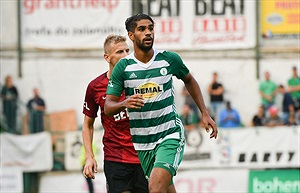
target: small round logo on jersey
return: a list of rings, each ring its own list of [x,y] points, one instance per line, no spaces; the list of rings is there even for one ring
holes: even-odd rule
[[[163,86],[161,85],[156,84],[158,83],[152,82],[148,82],[141,84],[139,87],[134,89],[134,93],[137,94],[142,94],[143,98],[146,99],[150,99],[156,97],[159,93],[163,91]]]
[[[165,68],[161,68],[160,72],[162,76],[163,75],[167,75],[167,69]]]

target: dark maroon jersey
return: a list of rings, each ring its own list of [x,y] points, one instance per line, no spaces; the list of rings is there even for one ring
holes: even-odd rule
[[[134,149],[132,142],[132,138],[130,132],[129,120],[127,111],[124,110],[113,116],[106,116],[104,112],[104,106],[106,97],[106,93],[108,82],[107,71],[90,82],[88,86],[86,91],[85,100],[83,108],[83,113],[87,116],[95,119],[100,105],[101,115],[101,121],[104,128],[103,145],[104,143],[104,160],[119,162],[128,163],[140,163],[136,152]],[[119,100],[124,100],[125,96],[123,93]]]

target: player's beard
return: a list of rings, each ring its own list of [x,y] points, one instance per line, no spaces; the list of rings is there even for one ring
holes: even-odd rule
[[[136,41],[136,43],[137,47],[143,51],[147,52],[152,49],[154,40],[154,38],[152,38],[152,41],[150,45],[145,45],[144,40],[144,39],[141,41],[137,40],[139,41]]]

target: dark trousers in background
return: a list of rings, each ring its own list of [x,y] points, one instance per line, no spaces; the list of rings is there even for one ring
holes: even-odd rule
[[[44,123],[43,125],[43,120],[44,112],[40,111],[30,111],[30,116],[29,123],[30,129],[30,133],[35,133],[42,132],[44,130],[43,127]]]
[[[94,189],[93,185],[92,178],[85,178],[87,182],[89,190],[89,193],[94,193]],[[83,172],[83,167],[82,170]]]
[[[4,101],[3,104],[3,113],[5,117],[6,123],[12,133],[16,133],[16,129],[17,115],[17,102],[13,100],[14,101]]]

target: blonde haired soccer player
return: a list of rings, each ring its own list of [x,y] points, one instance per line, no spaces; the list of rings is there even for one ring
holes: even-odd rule
[[[86,163],[83,170],[83,175],[88,178],[95,178],[94,172],[97,172],[97,164],[92,149],[92,144],[94,128],[94,123],[99,107],[101,111],[101,121],[104,128],[103,145],[104,143],[104,172],[106,177],[108,193],[148,193],[147,181],[145,177],[138,158],[137,153],[134,149],[130,132],[128,116],[126,109],[108,116],[104,114],[104,105],[106,98],[106,91],[109,79],[113,69],[118,61],[122,58],[128,55],[129,49],[125,37],[118,35],[109,35],[104,42],[104,57],[109,65],[109,70],[96,78],[89,83],[86,92],[83,113],[85,114],[82,132],[83,141],[86,152]],[[121,96],[120,100],[125,100],[125,95]]]

